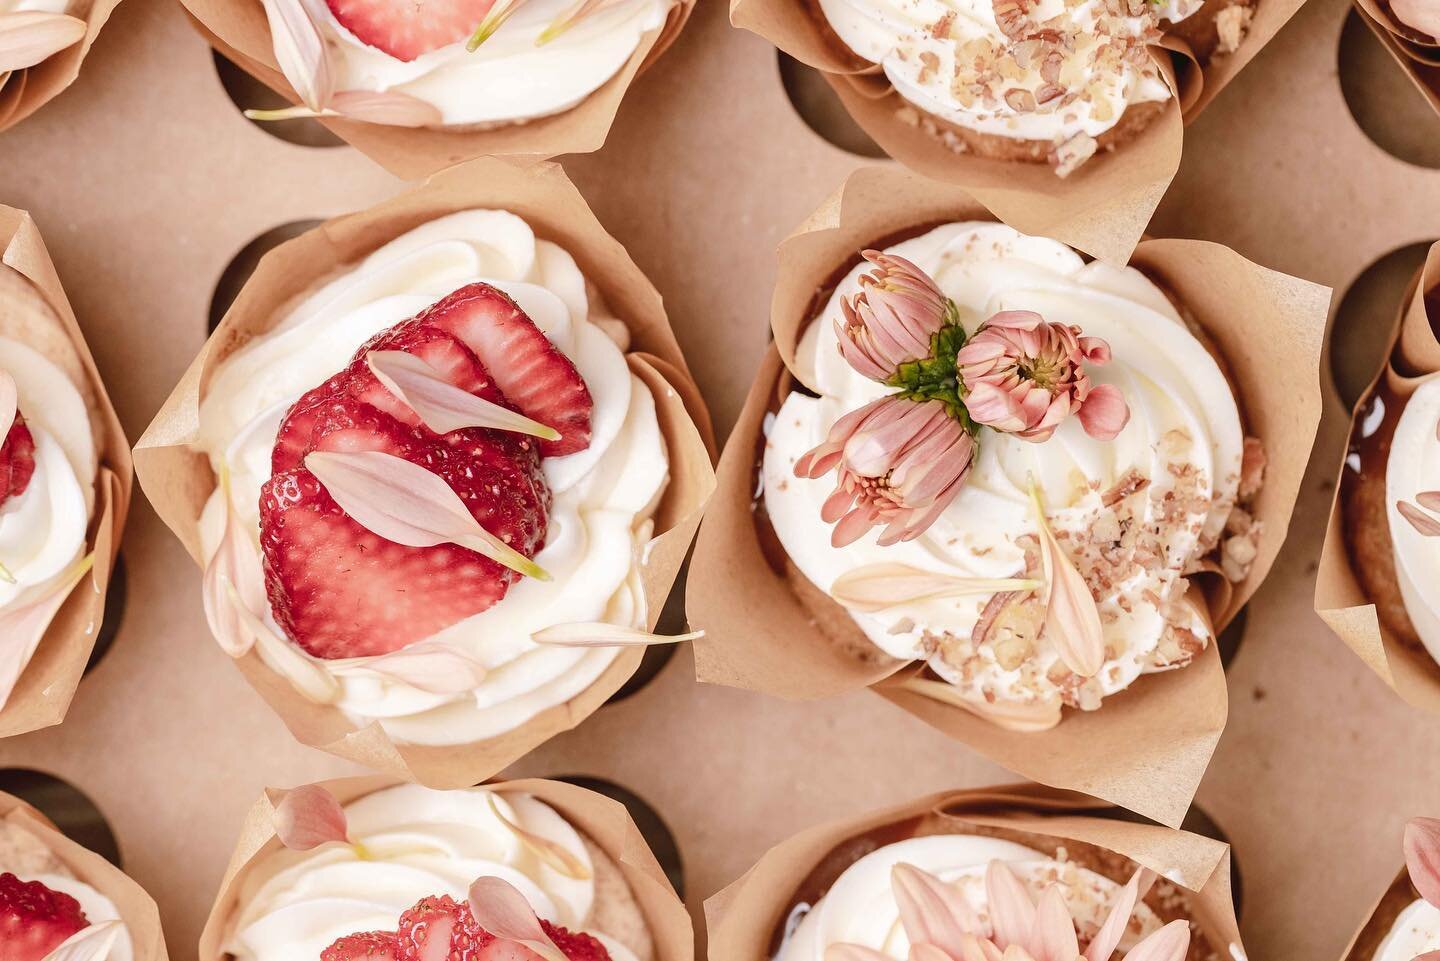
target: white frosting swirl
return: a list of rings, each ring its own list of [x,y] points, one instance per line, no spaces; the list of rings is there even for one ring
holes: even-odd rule
[[[0,579],[0,610],[33,602],[55,586],[86,552],[88,523],[94,508],[94,481],[98,468],[98,455],[86,402],[77,387],[60,368],[28,345],[0,336],[0,369],[11,374],[18,388],[18,406],[35,443],[35,471],[24,493],[0,504],[0,560],[15,582]]]
[[[550,22],[574,5],[575,0],[528,0],[474,53],[466,51],[464,40],[426,53],[407,63],[361,41],[335,18],[325,3],[321,31],[331,42],[336,90],[398,91],[438,107],[447,126],[493,125],[530,120],[557,114],[577,105],[615,75],[628,62],[647,33],[663,26],[674,0],[620,0],[588,16],[545,45],[536,46],[536,39]]]
[[[908,961],[910,946],[892,890],[891,871],[898,864],[910,864],[952,885],[983,920],[989,916],[983,876],[991,860],[1005,861],[1035,895],[1058,882],[1083,941],[1095,934],[1122,887],[1115,881],[1072,862],[1049,859],[1037,851],[1013,842],[975,835],[942,834],[916,837],[882,847],[853,863],[808,912],[782,947],[776,961],[825,961],[826,948],[837,943],[856,944],[881,952],[896,961]],[[1137,904],[1121,944],[1122,952],[1161,926],[1160,920],[1144,902]]]
[[[1417,900],[1403,910],[1396,919],[1390,931],[1375,952],[1371,961],[1410,961],[1425,953],[1440,950],[1440,909],[1422,900]]]
[[[1158,287],[1137,270],[1090,262],[1057,241],[1025,236],[999,223],[956,223],[888,248],[928,272],[958,307],[962,324],[971,332],[998,310],[1030,310],[1108,341],[1114,360],[1087,368],[1093,382],[1118,385],[1130,407],[1131,421],[1113,442],[1096,441],[1073,416],[1043,444],[982,428],[977,459],[962,492],[928,531],[913,541],[879,548],[874,532],[843,548],[833,548],[820,506],[834,488],[834,474],[811,480],[794,477],[794,461],[819,443],[840,416],[892,391],[852,370],[838,352],[834,326],[842,297],[856,294],[863,263],[850,272],[805,334],[796,356],[802,375],[822,396],[791,393],[769,427],[763,467],[764,500],[771,524],[792,561],[811,582],[827,592],[840,575],[865,566],[890,562],[963,578],[1013,578],[1026,568],[1022,537],[1038,531],[1028,492],[1032,478],[1043,496],[1050,527],[1083,574],[1109,571],[1115,578],[1097,597],[1108,656],[1099,673],[1074,689],[1072,676],[1051,678],[1059,654],[1043,634],[1019,667],[1004,667],[990,638],[976,648],[970,639],[990,594],[902,602],[877,613],[850,612],[872,643],[898,659],[925,659],[971,703],[1065,703],[1091,710],[1143,674],[1188,661],[1162,657],[1162,640],[1188,629],[1202,645],[1211,635],[1206,622],[1184,598],[1187,573],[1214,544],[1236,499],[1243,439],[1237,406],[1220,368]],[[1148,480],[1148,487],[1122,503],[1136,508],[1133,518],[1103,506],[1102,495],[1131,476]],[[1159,534],[1149,542],[1160,559],[1143,560],[1134,539],[1142,531]],[[1102,560],[1095,546],[1116,541]]]
[[[573,931],[585,931],[596,899],[596,881],[566,877],[543,862],[495,815],[485,794],[492,794],[503,815],[522,828],[562,846],[582,864],[591,867],[591,858],[578,832],[550,806],[528,794],[475,789],[438,791],[413,784],[381,790],[346,805],[350,837],[363,848],[363,856],[352,846],[334,843],[306,853],[284,851],[271,856],[285,865],[276,871],[266,870],[240,889],[238,912],[222,949],[242,961],[317,961],[322,951],[340,937],[361,932],[395,930],[400,915],[426,896],[447,895],[463,903],[471,883],[479,877],[497,876],[516,886],[542,918]],[[588,931],[604,943],[615,961],[636,961],[632,951],[601,932]]]
[[[1436,596],[1433,585],[1440,583],[1440,538],[1424,536],[1399,513],[1398,502],[1405,501],[1416,507],[1415,497],[1421,492],[1440,490],[1440,442],[1437,438],[1437,425],[1440,421],[1440,377],[1423,382],[1407,401],[1396,425],[1386,467],[1386,504],[1397,580],[1406,609],[1418,636],[1435,659],[1440,662],[1440,597]]]
[[[54,891],[69,895],[78,901],[87,921],[92,925],[107,921],[123,920],[113,902],[89,884],[67,875],[43,874],[20,876],[21,881],[37,881]],[[133,943],[127,928],[121,926],[108,952],[101,961],[134,961]]]
[[[1167,100],[1171,93],[1152,60],[1106,64],[1096,61],[1113,37],[1133,41],[1155,26],[1160,15],[1177,21],[1200,7],[1196,0],[1184,0],[1147,10],[1140,16],[1118,16],[1108,9],[1114,0],[1038,0],[1028,14],[1029,19],[1075,38],[1075,49],[1067,53],[1063,69],[1048,79],[1041,74],[1042,58],[1026,51],[1017,58],[1007,57],[1002,68],[973,69],[977,61],[988,61],[1014,45],[997,22],[996,5],[1015,4],[1013,0],[866,0],[818,0],[825,17],[842,41],[859,57],[880,65],[899,94],[924,112],[977,133],[1013,139],[1062,142],[1082,133],[1095,138],[1116,125],[1129,105]],[[1080,95],[1061,106],[1059,100],[1037,107],[1035,95],[1053,84]],[[1005,95],[1018,89],[1032,95],[1026,109],[1018,109]]]
[[[295,681],[306,665],[319,665],[341,685],[336,705],[359,723],[378,720],[393,739],[433,745],[468,743],[510,731],[551,706],[565,703],[592,684],[619,653],[617,648],[577,648],[534,644],[532,633],[558,624],[600,621],[642,628],[648,619],[637,560],[652,531],[651,514],[668,479],[668,459],[652,396],[599,323],[615,324],[566,250],[536,237],[524,220],[504,211],[472,210],[441,217],[404,234],[304,299],[271,332],[244,345],[214,371],[201,407],[200,445],[218,473],[224,465],[231,471],[232,508],[258,540],[260,487],[270,477],[270,457],[280,422],[296,399],[337,371],[368,339],[421,311],[463,285],[483,280],[505,291],[576,365],[590,390],[594,404],[591,443],[587,450],[541,463],[553,495],[547,544],[535,558],[553,580],[520,579],[496,605],[435,635],[435,640],[468,651],[490,672],[474,691],[460,695],[434,694],[366,668],[364,658],[326,662],[285,643],[282,657],[258,645],[271,668]],[[216,549],[223,531],[225,503],[218,488],[206,507],[201,527],[207,557]],[[267,610],[264,615],[278,638],[284,636]]]

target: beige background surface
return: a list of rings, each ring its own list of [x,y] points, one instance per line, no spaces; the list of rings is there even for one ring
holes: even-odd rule
[[[283,143],[244,120],[222,90],[209,50],[168,0],[125,0],[72,90],[0,140],[0,199],[35,213],[131,437],[137,436],[204,339],[210,294],[229,260],[252,238],[282,223],[343,212],[396,192],[401,185],[355,151]],[[1231,672],[1232,719],[1199,800],[1231,836],[1244,880],[1244,934],[1253,959],[1334,959],[1399,864],[1399,830],[1407,815],[1440,812],[1440,720],[1407,709],[1310,613],[1311,580],[1346,418],[1332,395],[1286,555],[1250,607],[1247,639]],[[675,328],[724,431],[733,420],[764,344],[774,245],[862,159],[829,146],[798,119],[782,87],[774,51],[758,38],[729,29],[721,0],[704,0],[678,45],[634,87],[604,152],[566,162],[593,207],[665,294]],[[262,789],[351,772],[351,766],[295,744],[209,639],[200,609],[198,572],[138,496],[124,550],[130,593],[116,646],[84,682],[65,726],[0,744],[0,767],[37,767],[67,779],[94,798],[120,837],[126,866],[160,901],[174,958],[188,961],[244,812]],[[939,789],[1001,781],[1006,775],[869,693],[817,705],[793,705],[735,691],[694,686],[683,651],[650,687],[530,756],[516,774],[596,773],[630,787],[656,806],[679,838],[692,906],[744,871],[768,846],[811,823]],[[1347,9],[1342,0],[1313,0],[1187,134],[1187,159],[1152,232],[1225,241],[1253,260],[1346,290],[1366,266],[1392,249],[1440,234],[1440,173],[1396,161],[1362,134],[1342,98],[1337,53]],[[1348,84],[1386,112],[1399,140],[1440,142],[1440,126],[1383,52],[1345,63]],[[1386,303],[1358,316],[1375,331],[1346,341],[1374,344],[1394,308]]]

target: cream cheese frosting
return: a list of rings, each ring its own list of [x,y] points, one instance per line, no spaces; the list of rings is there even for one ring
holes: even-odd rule
[[[863,0],[817,0],[826,19],[842,41],[859,57],[881,66],[888,80],[903,98],[926,113],[977,133],[1014,139],[1062,143],[1082,134],[1097,138],[1116,125],[1129,105],[1167,100],[1171,94],[1153,59],[1143,49],[1162,15],[1176,21],[1200,8],[1196,0],[1182,0],[1156,7],[1140,3],[1137,16],[1115,8],[1115,0]],[[1035,38],[1044,30],[1067,41],[1045,47]],[[1021,16],[1035,28],[1019,31],[1012,21]],[[1131,57],[1118,56],[1124,46],[1137,48]]]
[[[338,938],[359,932],[394,929],[400,915],[428,895],[446,895],[463,902],[471,882],[482,876],[502,877],[523,894],[540,917],[573,931],[586,931],[602,941],[615,961],[635,961],[635,953],[606,933],[587,929],[597,899],[594,872],[584,881],[557,872],[526,847],[492,810],[488,794],[505,817],[525,830],[564,847],[581,865],[591,868],[592,860],[579,833],[553,808],[528,794],[475,788],[442,792],[412,784],[374,792],[345,806],[350,837],[360,847],[333,843],[307,853],[284,851],[271,856],[282,864],[244,883],[223,950],[241,961],[314,961]]]
[[[1440,598],[1436,597],[1434,587],[1440,580],[1440,538],[1424,536],[1399,513],[1398,502],[1405,501],[1413,505],[1420,492],[1440,490],[1440,441],[1437,437],[1437,426],[1440,422],[1440,379],[1432,378],[1421,384],[1406,402],[1395,429],[1386,466],[1386,504],[1397,580],[1406,610],[1417,634],[1433,658],[1440,662]]]
[[[260,487],[270,477],[270,456],[280,422],[295,400],[342,367],[364,342],[470,283],[484,281],[506,292],[576,365],[593,398],[592,440],[587,450],[541,462],[553,496],[547,545],[533,559],[553,577],[548,581],[521,578],[496,605],[435,635],[433,640],[464,650],[480,660],[489,672],[477,688],[465,694],[435,694],[369,669],[365,658],[325,661],[287,642],[268,610],[260,613],[278,641],[256,647],[269,666],[306,692],[308,677],[318,670],[334,681],[330,701],[359,724],[376,719],[396,741],[435,745],[466,743],[502,734],[587,689],[618,656],[618,648],[579,648],[536,644],[532,633],[559,624],[599,621],[644,629],[648,619],[638,560],[652,533],[652,513],[669,478],[667,454],[650,389],[630,371],[621,349],[606,331],[624,326],[609,314],[567,251],[537,237],[523,219],[504,211],[470,210],[439,218],[402,235],[303,299],[271,332],[248,343],[215,368],[201,405],[199,447],[208,453],[215,471],[229,470],[232,509],[258,543]],[[227,503],[218,488],[205,507],[200,529],[207,558],[215,551],[223,533]]]
[[[1417,900],[1402,911],[1373,956],[1372,961],[1411,961],[1423,954],[1440,949],[1440,909],[1422,900]]]
[[[0,337],[0,369],[8,372],[17,384],[19,410],[35,442],[35,471],[24,492],[0,505],[0,561],[14,580],[0,578],[0,611],[32,602],[54,587],[86,553],[88,523],[94,508],[94,481],[98,468],[98,453],[85,400],[78,388],[60,368],[36,350],[16,340]]]
[[[541,47],[535,41],[551,21],[574,6],[574,0],[527,0],[475,53],[468,52],[463,41],[426,53],[407,63],[361,41],[335,18],[325,3],[315,5],[324,10],[319,26],[330,47],[336,90],[397,91],[429,103],[441,112],[445,126],[492,125],[530,120],[557,114],[577,105],[619,72],[638,48],[646,34],[664,26],[673,0],[621,0],[589,15]]]
[[[89,884],[71,877],[55,874],[37,874],[32,876],[20,876],[21,881],[37,881],[54,891],[69,895],[78,901],[86,918],[92,925],[107,921],[123,920],[113,902]],[[96,961],[133,961],[134,953],[132,940],[127,929],[121,926],[107,954]]]
[[[1094,936],[1123,885],[1075,863],[1052,859],[1026,846],[1001,839],[971,835],[945,834],[912,838],[879,848],[849,866],[817,903],[807,911],[782,946],[776,961],[825,961],[826,949],[833,944],[857,944],[877,951],[897,961],[908,961],[911,946],[899,917],[899,908],[891,890],[891,872],[897,864],[910,864],[946,882],[983,918],[988,916],[984,875],[991,860],[1005,861],[1035,896],[1052,884],[1059,884],[1082,939]],[[1123,952],[1161,926],[1161,921],[1144,902],[1137,904],[1120,947]]]
[[[1202,598],[1187,598],[1188,575],[1217,543],[1236,497],[1244,441],[1239,413],[1224,374],[1164,294],[1138,270],[1091,262],[1055,240],[1025,236],[999,223],[954,223],[888,248],[926,271],[955,303],[967,332],[999,310],[1030,310],[1108,341],[1114,360],[1088,370],[1093,381],[1117,385],[1131,408],[1130,422],[1113,441],[1096,441],[1072,417],[1042,444],[982,429],[975,464],[960,494],[925,533],[911,541],[879,548],[874,532],[838,550],[820,510],[834,482],[794,477],[794,461],[821,442],[837,418],[892,390],[855,372],[838,351],[834,327],[842,297],[855,295],[864,263],[848,273],[797,347],[798,376],[820,396],[792,393],[768,424],[762,474],[764,503],[770,523],[793,564],[815,585],[828,593],[838,577],[871,565],[894,563],[961,578],[1011,578],[1025,571],[1038,526],[1029,495],[1032,481],[1042,496],[1051,530],[1089,583],[1101,617],[1107,658],[1097,675],[1082,681],[1066,669],[1044,634],[1018,653],[988,638],[977,644],[974,635],[990,593],[903,601],[878,612],[849,611],[854,621],[877,648],[902,660],[924,660],[980,711],[997,702],[1058,709],[1061,703],[1091,710],[1141,675],[1186,664],[1212,637]],[[1106,494],[1134,490],[1117,501]]]

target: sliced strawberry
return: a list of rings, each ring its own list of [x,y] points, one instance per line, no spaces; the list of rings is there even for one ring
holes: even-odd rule
[[[70,895],[54,891],[38,881],[22,882],[13,873],[0,874],[0,958],[4,961],[40,961],[66,939],[90,925],[78,901]]]
[[[541,926],[569,961],[611,961],[608,951],[599,940],[584,932],[573,932],[541,919]]]
[[[0,507],[10,498],[22,495],[27,489],[35,469],[35,446],[33,437],[22,416],[17,413],[13,425],[0,447]]]
[[[492,286],[479,283],[460,288],[416,317],[453,334],[475,354],[513,407],[528,417],[559,431],[560,440],[540,442],[542,456],[561,456],[585,449],[590,444],[593,403],[588,387],[573,363],[555,346],[511,298]]]
[[[474,922],[468,907],[447,896],[426,897],[401,915],[398,933],[403,961],[473,961],[482,949],[495,939]]]
[[[326,0],[338,21],[364,43],[408,63],[425,53],[466,40],[473,34],[493,4],[493,0]]]
[[[396,934],[389,932],[371,932],[347,936],[338,940],[321,953],[320,961],[401,961],[400,946]]]
[[[454,386],[501,406],[511,406],[484,366],[472,351],[451,334],[417,318],[381,334],[362,346],[351,363],[346,387],[351,393],[408,424],[417,425],[422,422],[411,408],[396,397],[376,379],[366,362],[366,355],[373,351],[402,351],[420,358]]]
[[[261,490],[261,541],[268,596],[277,622],[296,643],[316,657],[335,658],[375,655],[397,650],[489,608],[502,597],[519,574],[473,551],[451,544],[415,549],[376,536],[345,514],[316,478],[297,461],[297,465],[273,475]],[[409,460],[444,478],[483,527],[529,558],[544,545],[550,497],[534,446],[518,436],[476,429],[427,438],[353,397],[321,399],[312,421],[311,450],[380,450]]]

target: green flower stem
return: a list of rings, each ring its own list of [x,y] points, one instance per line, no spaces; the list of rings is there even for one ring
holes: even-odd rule
[[[964,388],[958,377],[955,357],[966,341],[966,333],[959,323],[958,310],[953,301],[946,300],[946,324],[932,336],[929,357],[900,365],[887,384],[898,389],[900,396],[917,401],[938,400],[945,404],[948,413],[959,421],[972,436],[978,434],[978,427],[969,416],[963,401]]]

